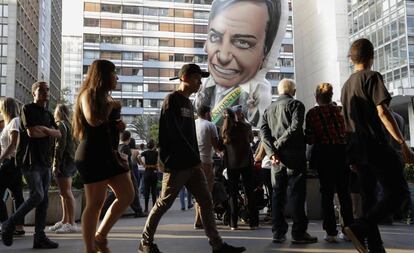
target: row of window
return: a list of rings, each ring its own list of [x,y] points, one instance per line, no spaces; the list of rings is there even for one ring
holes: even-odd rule
[[[207,34],[207,25],[180,24],[178,23],[164,23],[148,22],[128,21],[108,19],[84,18],[84,27],[95,27],[117,29],[135,30],[154,31],[179,32],[190,33],[196,33]]]
[[[103,59],[114,60],[137,61],[159,61],[170,62],[174,61],[179,62],[189,62],[202,63],[207,62],[207,55],[200,55],[172,53],[147,52],[122,52],[108,51],[104,51],[84,50],[84,59]]]
[[[146,7],[140,6],[133,6],[114,4],[93,3],[85,2],[84,5],[84,11],[93,12],[104,12],[124,14],[143,15],[153,16],[170,17],[190,18],[203,19],[208,19],[209,13],[208,11],[201,11],[186,9],[161,8]]]
[[[142,37],[125,36],[111,35],[89,34],[84,34],[84,42],[89,43],[102,43],[119,44],[141,46],[157,46],[174,47],[197,48],[203,48],[205,42],[204,40],[182,39],[164,38]]]

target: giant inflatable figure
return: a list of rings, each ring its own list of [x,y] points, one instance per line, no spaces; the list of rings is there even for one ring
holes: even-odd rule
[[[285,34],[288,15],[288,5],[287,0],[214,0],[209,17],[208,34],[204,49],[208,56],[208,70],[211,75],[202,86],[196,95],[195,102],[196,107],[202,104],[209,105],[212,109],[212,120],[216,125],[221,125],[224,108],[241,105],[248,120],[253,126],[260,126],[261,116],[266,108],[271,102],[271,85],[265,78],[267,72],[275,66],[277,60],[281,42]]]

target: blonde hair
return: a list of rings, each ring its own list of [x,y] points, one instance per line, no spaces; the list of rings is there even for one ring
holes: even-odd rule
[[[19,115],[19,107],[17,102],[15,99],[8,97],[6,97],[0,101],[0,110],[3,115],[6,124],[7,123],[11,121],[11,120]]]
[[[277,87],[278,89],[278,93],[279,95],[283,95],[284,94],[293,96],[295,92],[295,88],[296,86],[294,80],[285,78],[280,81]]]
[[[318,101],[318,103],[327,104],[331,102],[332,101],[333,91],[333,86],[329,83],[320,83],[316,88],[315,94],[316,98]]]
[[[67,106],[63,104],[58,104],[55,109],[54,113],[54,117],[56,121],[65,121],[70,122],[69,115],[70,114],[69,110]]]

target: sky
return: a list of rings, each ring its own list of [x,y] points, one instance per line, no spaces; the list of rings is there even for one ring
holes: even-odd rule
[[[83,23],[82,25],[83,20],[82,13],[83,6],[82,5],[83,0],[63,0],[62,3],[62,9],[63,14],[62,19],[62,35],[82,35]]]

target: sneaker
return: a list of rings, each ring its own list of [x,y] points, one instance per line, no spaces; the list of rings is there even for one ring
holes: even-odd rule
[[[66,224],[65,224],[60,228],[55,231],[58,234],[75,233],[78,232],[78,229],[76,225],[72,225],[68,223]]]
[[[185,211],[186,210],[184,206],[183,208],[182,206],[181,211]]]
[[[1,234],[2,241],[5,246],[11,246],[13,243],[13,235],[15,230],[15,226],[10,220],[3,222],[1,228],[2,233]]]
[[[280,234],[274,233],[273,236],[272,242],[275,243],[282,243],[286,241],[286,235],[284,234]]]
[[[51,232],[54,232],[59,229],[64,225],[61,221],[60,221],[56,223],[52,226],[47,229]]]
[[[344,231],[353,244],[356,250],[360,253],[368,253],[368,251],[365,245],[365,239],[366,237],[361,226],[357,224],[354,224],[344,228]]]
[[[191,203],[189,206],[188,204],[188,209],[190,209],[194,207],[193,203],[192,205]]]
[[[237,230],[237,227],[230,227],[230,230],[233,231]]]
[[[339,232],[338,237],[339,239],[343,241],[350,242],[351,241],[345,233],[341,232]]]
[[[59,246],[59,244],[51,240],[47,237],[45,236],[40,238],[36,238],[36,235],[33,244],[33,248],[36,249],[49,249],[58,248]]]
[[[294,244],[307,244],[316,243],[318,242],[318,238],[316,237],[314,237],[305,232],[302,236],[298,237],[293,237],[291,241]]]
[[[236,247],[228,244],[224,242],[221,248],[211,251],[214,253],[240,253],[245,251],[246,250],[245,247]]]
[[[15,230],[13,234],[13,236],[17,237],[22,236],[26,235],[25,234],[25,230]]]
[[[324,239],[326,241],[330,243],[335,243],[339,242],[337,240],[337,236],[325,234]]]
[[[156,244],[152,243],[148,244],[149,245],[144,245],[142,241],[141,242],[139,246],[138,253],[162,253],[158,248],[158,246]]]

